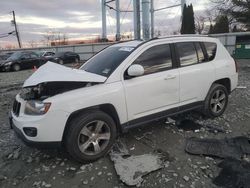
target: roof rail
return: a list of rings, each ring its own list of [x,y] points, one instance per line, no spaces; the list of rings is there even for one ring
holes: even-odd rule
[[[193,34],[184,34],[180,35],[171,35],[167,36],[155,37],[147,41],[149,41],[159,39],[173,38],[178,37],[208,37],[208,35]]]

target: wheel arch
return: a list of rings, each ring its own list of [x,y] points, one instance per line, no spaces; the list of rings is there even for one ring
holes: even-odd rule
[[[85,108],[77,110],[71,113],[67,120],[63,133],[62,141],[64,142],[67,131],[70,125],[71,120],[72,120],[79,115],[92,111],[96,111],[97,110],[107,113],[114,121],[116,125],[116,127],[118,131],[118,133],[121,133],[122,131],[122,129],[119,117],[117,112],[115,108],[112,104],[108,103],[104,104],[102,104]]]
[[[223,78],[218,80],[217,79],[214,83],[213,81],[213,84],[220,84],[226,87],[226,88],[229,94],[230,92],[231,94],[231,80],[228,78]]]
[[[21,68],[20,69],[21,71],[22,67],[21,63],[17,61],[18,62],[13,62],[13,65],[12,63],[10,67],[13,72],[13,70],[14,66],[17,65]]]

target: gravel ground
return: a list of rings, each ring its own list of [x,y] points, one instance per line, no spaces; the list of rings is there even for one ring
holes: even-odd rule
[[[217,187],[211,182],[218,174],[220,170],[217,166],[221,159],[190,155],[184,152],[185,143],[185,139],[190,137],[209,138],[221,138],[239,136],[243,135],[250,136],[250,130],[249,126],[250,118],[250,60],[243,60],[239,61],[240,68],[239,85],[247,87],[235,90],[231,95],[229,101],[229,105],[225,113],[222,117],[214,119],[203,119],[195,113],[187,114],[186,118],[193,119],[202,126],[196,131],[179,129],[172,123],[167,123],[164,121],[154,122],[147,126],[132,130],[120,138],[126,145],[131,155],[139,155],[157,153],[161,153],[164,157],[164,167],[145,176],[141,187],[202,187],[209,188]],[[107,156],[93,163],[87,164],[80,164],[71,159],[63,150],[39,150],[25,146],[15,135],[13,131],[9,128],[8,119],[8,112],[11,107],[14,96],[18,93],[23,82],[26,78],[32,74],[31,70],[6,73],[0,73],[0,177],[0,187],[16,187],[20,188],[35,187],[58,187],[62,188],[75,187],[128,187],[121,182],[114,168],[114,165],[109,156]],[[216,131],[208,131],[207,125],[218,126],[227,133],[223,133]]]

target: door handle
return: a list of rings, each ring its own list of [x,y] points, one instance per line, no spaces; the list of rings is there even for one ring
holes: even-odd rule
[[[177,77],[174,75],[170,75],[165,78],[163,79],[166,80],[175,79]]]

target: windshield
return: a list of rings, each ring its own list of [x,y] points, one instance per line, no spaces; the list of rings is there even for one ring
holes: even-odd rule
[[[39,57],[43,57],[41,56],[45,53],[42,51],[37,51],[35,52]]]
[[[22,54],[21,52],[15,52],[6,60],[10,61],[8,60],[16,60],[20,58]]]
[[[86,71],[89,72],[107,77],[109,77],[118,66],[130,55],[134,48],[132,47],[108,47],[96,55],[92,58],[85,64],[79,69],[81,69]]]

